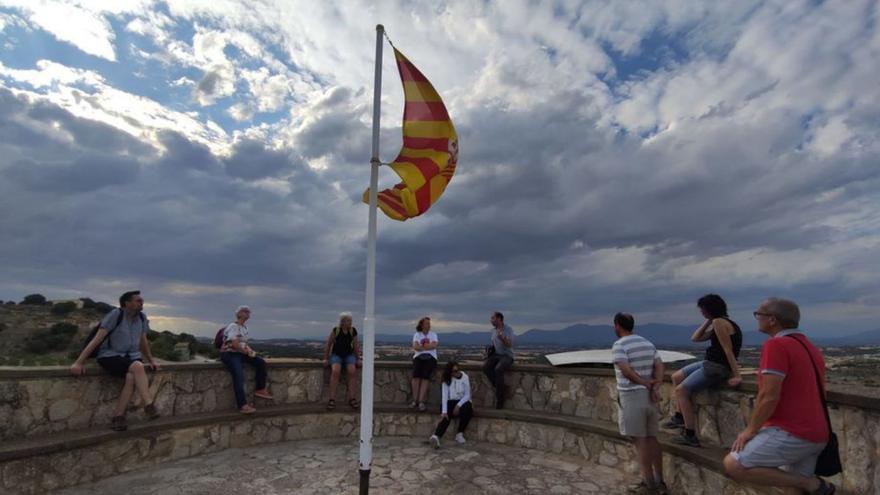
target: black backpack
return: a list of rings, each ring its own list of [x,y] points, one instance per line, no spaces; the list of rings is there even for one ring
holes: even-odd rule
[[[101,321],[91,329],[91,330],[81,346],[81,353],[95,337],[101,325]],[[113,328],[109,330],[104,340],[106,340],[120,324],[124,316],[124,311],[119,308],[119,313]],[[89,359],[96,358],[99,350],[103,343],[103,339],[94,349],[91,354],[87,358]],[[142,326],[145,322],[145,315],[140,311],[138,314],[141,320]]]

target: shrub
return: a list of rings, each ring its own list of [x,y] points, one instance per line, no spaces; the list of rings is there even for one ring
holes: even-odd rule
[[[80,302],[81,300],[83,304],[83,309],[94,309],[96,305],[95,301],[89,298],[80,298]]]
[[[41,305],[46,304],[47,300],[43,295],[39,294],[32,294],[24,297],[24,298],[20,304],[27,305]]]
[[[115,306],[102,302],[95,302],[93,308],[101,314],[106,314],[115,309]]]
[[[77,325],[67,322],[60,322],[62,323],[57,323],[50,327],[49,333],[53,335],[66,335],[72,337],[78,332],[79,328]]]
[[[61,351],[66,349],[70,344],[73,337],[78,332],[78,327],[73,323],[62,322],[54,325],[47,330],[40,331],[25,340],[25,347],[28,352],[35,354],[44,354],[48,352]]]
[[[8,306],[13,306],[17,304],[13,301],[8,301],[4,304]]]
[[[71,300],[66,302],[57,303],[52,306],[51,313],[55,315],[65,315],[74,311],[77,309],[77,304]]]

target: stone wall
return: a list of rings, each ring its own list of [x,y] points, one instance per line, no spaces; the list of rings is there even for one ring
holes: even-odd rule
[[[0,464],[0,487],[5,494],[34,494],[98,480],[133,470],[146,468],[161,463],[237,447],[246,447],[286,441],[294,442],[307,439],[341,437],[356,437],[358,433],[358,417],[354,412],[307,414],[261,418],[245,418],[160,432],[144,437],[124,437],[83,448],[7,462]],[[598,434],[572,430],[562,427],[499,419],[475,418],[467,436],[476,441],[527,448],[579,457],[584,460],[634,473],[637,469],[634,453],[630,445]],[[665,461],[666,476],[673,493],[743,495],[754,495],[763,493],[739,486],[715,472],[667,455]],[[374,419],[375,436],[398,436],[426,438],[434,428],[435,416],[413,413],[378,413]],[[589,479],[589,467],[568,463],[558,468],[583,469],[585,478]],[[547,460],[556,463],[567,463],[560,460]]]
[[[108,377],[92,367],[85,377],[72,377],[62,368],[19,369],[11,368],[0,369],[0,440],[9,441],[26,438],[38,438],[52,433],[107,425],[122,383],[120,379]],[[616,389],[612,370],[559,368],[535,365],[520,365],[506,375],[511,398],[506,408],[616,422]],[[840,440],[845,472],[834,480],[856,493],[870,493],[880,486],[880,400],[832,392],[832,422]],[[173,364],[150,376],[151,386],[159,412],[166,416],[235,410],[229,375],[219,364]],[[744,426],[751,409],[755,392],[754,384],[746,384],[738,390],[727,389],[699,394],[696,398],[699,434],[706,444],[729,445]],[[328,398],[329,371],[318,364],[307,363],[271,362],[269,368],[269,382],[277,404],[323,404]],[[408,363],[377,363],[375,397],[377,402],[406,404],[409,400],[411,370]],[[471,378],[476,409],[492,407],[492,391],[478,365],[462,365]],[[434,379],[428,401],[436,406],[439,402],[439,379]],[[348,411],[344,399],[346,385],[344,379],[338,391],[338,410]],[[663,388],[663,410],[670,411],[671,384]],[[143,413],[136,408],[130,418],[136,422]],[[250,392],[253,387],[253,372],[247,371]],[[264,406],[265,402],[258,400],[257,408]]]

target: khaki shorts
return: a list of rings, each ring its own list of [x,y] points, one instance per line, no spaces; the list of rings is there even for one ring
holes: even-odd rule
[[[651,401],[649,392],[646,388],[628,391],[618,390],[618,420],[620,432],[623,436],[637,437],[656,437],[658,433],[658,427],[660,416],[658,405]]]

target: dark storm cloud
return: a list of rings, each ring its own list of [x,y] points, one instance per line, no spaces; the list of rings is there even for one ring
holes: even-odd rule
[[[258,179],[276,175],[285,170],[292,170],[294,167],[292,162],[294,159],[289,152],[267,149],[264,143],[249,139],[238,142],[232,151],[232,156],[224,161],[226,171],[229,175],[244,179]]]

